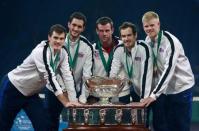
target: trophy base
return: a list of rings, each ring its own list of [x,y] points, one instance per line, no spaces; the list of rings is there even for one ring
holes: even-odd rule
[[[105,97],[104,98],[100,98],[99,102],[95,103],[97,104],[102,105],[109,105],[113,103],[109,102],[109,98]]]

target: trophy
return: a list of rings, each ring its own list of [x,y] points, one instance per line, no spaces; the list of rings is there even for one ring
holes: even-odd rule
[[[94,96],[99,98],[100,100],[99,102],[92,104],[88,104],[71,107],[68,108],[67,113],[70,116],[66,117],[68,118],[69,127],[68,130],[72,129],[77,130],[81,130],[85,129],[85,131],[90,129],[95,130],[99,129],[112,128],[113,130],[119,128],[122,130],[124,129],[140,131],[150,131],[145,127],[146,123],[146,112],[145,108],[143,104],[139,102],[134,102],[126,105],[122,104],[116,104],[109,102],[109,98],[113,97],[117,97],[124,87],[128,82],[128,80],[126,79],[115,78],[99,77],[91,77],[85,81],[85,85],[86,85],[88,89],[90,94]]]
[[[100,99],[98,103],[96,103],[101,105],[104,104],[113,104],[109,102],[109,98],[118,96],[118,95],[122,90],[126,83],[126,79],[114,78],[103,77],[95,76],[97,77],[92,77],[85,82],[85,83],[89,90],[90,94],[94,96],[99,98]]]

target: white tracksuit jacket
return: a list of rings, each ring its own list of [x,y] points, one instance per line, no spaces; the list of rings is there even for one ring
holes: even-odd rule
[[[150,47],[146,46],[148,45],[143,42],[145,41],[136,41],[135,45],[131,50],[131,52],[128,51],[124,46],[124,44],[117,46],[114,52],[114,55],[110,73],[110,77],[114,77],[117,76],[119,69],[123,67],[125,70],[126,75],[132,82],[134,86],[135,91],[141,98],[145,98],[149,96],[151,91],[151,87],[153,71],[153,67],[151,54]],[[129,78],[128,76],[126,62],[126,58],[128,61],[128,65],[132,64],[133,70],[132,78]],[[127,57],[126,55],[127,53]]]
[[[160,94],[164,93],[165,94],[176,94],[186,90],[190,88],[194,85],[195,81],[194,80],[194,76],[188,59],[185,55],[184,50],[181,43],[175,36],[170,33],[166,31],[163,31],[161,38],[160,46],[158,50],[158,56],[157,53],[154,55],[157,55],[157,64],[158,66],[157,71],[158,75],[153,78],[156,82],[152,84],[154,89],[151,94],[150,96],[154,98],[157,98]],[[155,41],[154,46],[152,49],[157,52],[157,39],[159,38],[156,38],[156,43]],[[151,41],[149,37],[146,37],[146,42],[151,45]]]
[[[73,70],[73,74],[75,82],[76,91],[79,92],[81,92],[81,95],[79,97],[79,101],[83,103],[85,103],[87,98],[89,94],[87,89],[84,84],[85,80],[86,79],[90,78],[92,76],[93,60],[93,49],[91,44],[85,37],[81,36],[80,37],[76,42],[71,42],[69,39],[70,45],[70,52],[73,59],[74,57],[77,46],[77,41],[80,40],[80,42],[78,56],[77,60],[76,65]],[[65,44],[66,47],[68,47],[68,37],[66,37]]]
[[[31,53],[23,62],[23,63],[16,68],[10,72],[8,74],[9,79],[14,86],[24,95],[26,96],[30,96],[36,93],[39,93],[43,87],[47,84],[49,85],[48,88],[55,93],[56,96],[62,93],[62,89],[56,78],[55,73],[50,65],[50,61],[51,57],[49,45],[47,41],[43,41],[35,47]],[[68,55],[66,49],[62,48],[60,52],[60,59],[58,63],[58,67],[62,73],[64,80],[63,80],[66,86],[67,85],[66,89],[69,94],[69,99],[72,100],[77,100],[76,98],[76,94],[74,86],[74,83],[71,71],[70,70],[68,62]]]

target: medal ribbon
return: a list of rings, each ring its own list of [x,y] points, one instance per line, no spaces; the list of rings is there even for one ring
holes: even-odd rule
[[[126,49],[126,65],[127,71],[129,78],[132,78],[133,72],[133,62],[132,64],[133,60],[129,66],[128,62],[127,51]],[[129,68],[130,68],[130,69],[129,70]]]
[[[73,59],[70,52],[70,48],[69,35],[67,35],[67,46],[66,46],[68,50],[69,58],[69,64],[70,68],[74,69],[75,68],[78,56],[80,41],[80,40],[77,41],[77,45],[75,53]]]
[[[106,62],[102,49],[102,47],[100,46],[102,46],[100,41],[98,41],[97,44],[99,48],[99,53],[104,67],[106,72],[107,72],[108,75],[111,67],[109,66],[111,66],[111,62],[113,58],[113,48],[111,51],[108,58],[108,61]]]
[[[158,52],[160,45],[161,41],[162,31],[159,31],[158,36],[158,44],[157,48],[157,52],[156,56],[155,53],[152,46],[153,45],[155,44],[153,42],[151,45],[153,57],[153,63],[154,67],[157,67],[157,60]]]
[[[60,59],[60,53],[58,52],[54,55],[53,55],[51,47],[50,48],[50,52],[51,56],[50,61],[50,65],[55,73],[56,75],[57,71],[58,63]]]

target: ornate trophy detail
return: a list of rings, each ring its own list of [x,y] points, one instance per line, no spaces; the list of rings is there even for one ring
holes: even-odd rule
[[[120,125],[122,117],[123,114],[122,109],[116,109],[115,119]]]
[[[137,114],[137,110],[133,109],[131,109],[131,114],[132,124],[133,126],[136,122],[137,115],[135,114]]]
[[[71,110],[73,111],[72,112],[73,122],[76,123],[76,115],[77,113],[75,108]]]
[[[125,85],[126,83],[126,79],[114,78],[102,77],[98,77],[98,76],[96,77],[92,77],[88,79],[87,80],[85,83],[89,90],[90,94],[91,94],[96,97],[99,97],[100,99],[99,103],[100,105],[103,104],[112,104],[109,102],[109,98],[112,97],[118,96],[118,95],[121,91]]]
[[[100,109],[99,112],[100,116],[100,120],[101,124],[104,124],[105,121],[106,109]]]
[[[84,109],[84,118],[85,124],[88,124],[89,113],[89,109]]]
[[[146,110],[142,109],[141,112],[142,123],[145,123],[145,119],[143,119],[147,117],[146,114]]]

